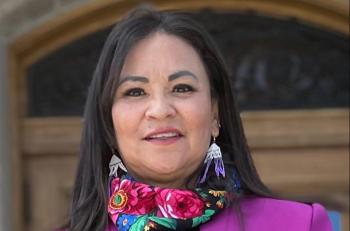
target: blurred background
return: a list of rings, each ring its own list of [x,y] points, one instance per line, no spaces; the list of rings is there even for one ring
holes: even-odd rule
[[[258,170],[264,182],[278,195],[288,198],[305,201],[317,201],[323,204],[334,218],[336,230],[349,230],[349,0],[341,0],[172,0],[137,1],[129,0],[0,0],[0,231],[40,231],[51,230],[64,222],[67,215],[77,161],[84,103],[89,83],[104,41],[113,24],[130,10],[141,4],[150,4],[159,9],[179,9],[187,11],[211,33],[222,51],[228,64],[231,78],[236,91],[247,137]]]

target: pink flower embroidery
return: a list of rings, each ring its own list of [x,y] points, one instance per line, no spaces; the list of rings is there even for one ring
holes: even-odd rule
[[[157,188],[156,191],[157,193],[155,199],[160,212],[163,217],[169,217],[178,219],[182,219],[191,218],[202,215],[204,207],[204,202],[200,199],[198,195],[191,191],[184,190],[170,189],[163,189]]]
[[[127,179],[121,180],[119,178],[115,178],[111,184],[112,191],[112,195],[109,200],[108,210],[114,223],[116,222],[119,213],[124,213],[134,215],[140,215],[148,213],[155,209],[155,205],[154,198],[155,193],[148,185],[136,182],[134,183]]]

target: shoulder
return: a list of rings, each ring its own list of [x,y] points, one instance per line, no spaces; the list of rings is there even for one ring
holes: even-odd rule
[[[240,201],[239,212],[234,208],[228,208],[201,229],[202,231],[221,230],[239,230],[240,224],[244,226],[244,230],[249,231],[278,231],[282,230],[287,231],[332,231],[331,224],[325,209],[320,204],[311,204],[292,201],[261,197],[248,197]]]
[[[244,211],[250,214],[253,212],[260,211],[264,211],[264,213],[259,213],[261,216],[262,214],[266,215],[271,213],[282,212],[283,214],[288,213],[294,214],[296,213],[300,214],[300,213],[305,216],[307,215],[311,215],[313,204],[304,203],[288,200],[276,199],[272,198],[260,197],[251,196],[253,197],[248,197],[241,200],[241,206]]]
[[[263,226],[272,230],[279,230],[282,226],[286,230],[325,231],[331,231],[331,224],[325,209],[319,204],[315,203],[311,204],[292,201],[260,197],[251,197],[242,200],[241,205],[242,214],[249,225],[255,227]],[[252,231],[256,229],[248,229]]]

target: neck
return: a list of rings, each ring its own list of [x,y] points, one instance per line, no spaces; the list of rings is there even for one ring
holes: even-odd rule
[[[186,189],[191,189],[195,188],[197,179],[198,178],[198,174],[192,174],[189,179],[178,178],[176,179],[150,179],[142,177],[136,174],[130,172],[130,175],[134,177],[137,181],[154,186],[162,188],[167,188]]]

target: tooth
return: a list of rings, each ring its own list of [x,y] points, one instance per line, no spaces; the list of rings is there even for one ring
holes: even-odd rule
[[[177,136],[178,134],[174,132],[170,132],[172,133],[167,133],[159,134],[151,136],[149,137],[152,138],[165,138]]]

